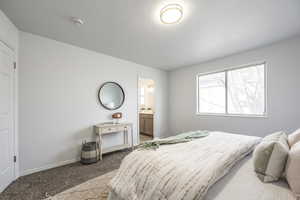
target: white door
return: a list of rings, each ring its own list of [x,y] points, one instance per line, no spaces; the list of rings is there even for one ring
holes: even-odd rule
[[[12,51],[5,46],[0,42],[0,193],[13,181],[14,177],[14,140],[13,119],[14,121],[13,112],[13,106],[14,102],[13,97],[13,76],[14,70],[13,55]]]

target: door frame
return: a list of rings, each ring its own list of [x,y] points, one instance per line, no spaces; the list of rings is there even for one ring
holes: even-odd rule
[[[156,109],[156,103],[157,105],[156,98],[156,83],[155,79],[145,76],[138,74],[137,79],[137,135],[136,133],[137,139],[137,145],[141,144],[140,143],[140,132],[139,119],[140,101],[140,84],[139,84],[141,79],[146,79],[153,80],[155,84],[154,89],[154,106]],[[155,129],[156,123],[156,114],[154,114],[153,119],[153,138],[156,138],[156,127]]]
[[[12,64],[13,70],[12,69],[13,88],[13,92],[12,90],[13,98],[13,106],[12,115],[13,125],[12,129],[13,139],[13,156],[16,156],[16,162],[13,162],[13,171],[14,175],[12,181],[16,180],[19,176],[19,157],[18,138],[18,120],[17,122],[18,116],[18,73],[17,60],[18,54],[14,48],[12,48],[2,40],[0,38],[0,47],[4,49],[11,53],[13,62]],[[10,158],[13,159],[15,158]]]

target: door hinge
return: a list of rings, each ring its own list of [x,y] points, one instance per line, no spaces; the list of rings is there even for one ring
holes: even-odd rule
[[[15,71],[17,67],[17,66],[16,62],[13,63],[14,69]]]
[[[13,159],[16,164],[17,159],[16,155],[15,157],[14,155]]]

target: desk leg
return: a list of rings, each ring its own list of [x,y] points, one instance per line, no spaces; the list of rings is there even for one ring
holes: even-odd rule
[[[127,137],[128,139],[127,131],[128,133],[127,127],[125,127],[123,133],[123,138],[124,136],[123,140],[124,139],[123,143],[126,144],[128,144],[128,140]]]
[[[133,137],[133,125],[130,126],[131,132],[131,146],[132,150],[134,150],[134,146]]]
[[[99,130],[98,136],[99,150],[99,159],[102,160],[102,151],[103,153],[102,146],[102,138],[101,133]]]
[[[97,160],[101,159],[100,158],[100,134],[98,133],[96,133],[96,140],[98,151]]]

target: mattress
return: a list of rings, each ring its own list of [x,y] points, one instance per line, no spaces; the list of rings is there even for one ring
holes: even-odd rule
[[[259,180],[256,176],[253,170],[252,157],[253,156],[249,155],[232,168],[230,172],[210,188],[204,200],[296,200],[287,183],[283,180],[273,183],[264,183]],[[122,200],[115,194],[110,192],[109,200]]]

